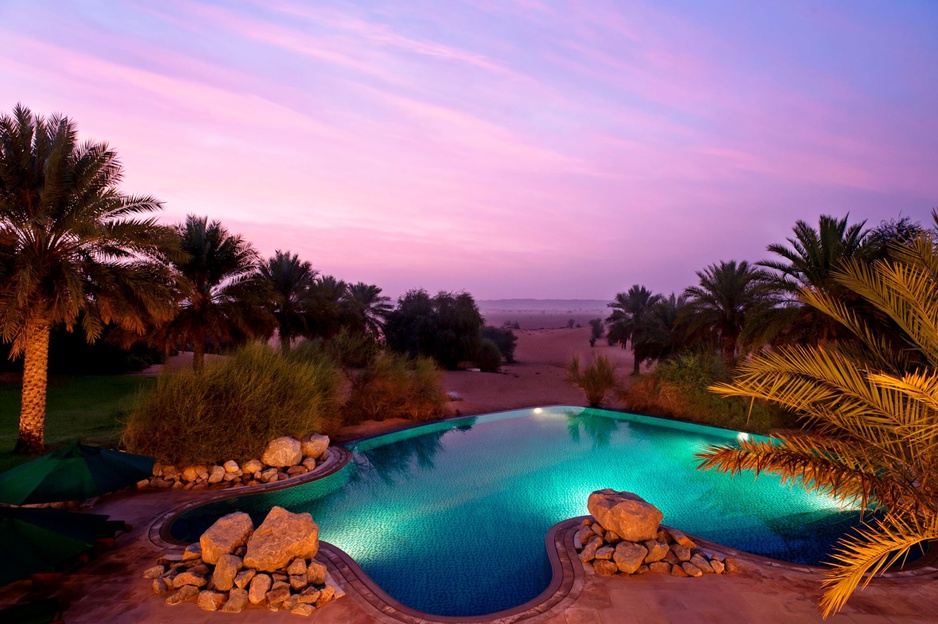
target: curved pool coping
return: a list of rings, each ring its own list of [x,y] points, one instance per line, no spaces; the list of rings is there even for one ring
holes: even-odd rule
[[[588,516],[579,516],[558,523],[551,527],[545,537],[545,545],[551,569],[551,582],[538,596],[516,607],[481,616],[439,616],[420,612],[401,603],[389,595],[342,549],[325,541],[320,541],[320,552],[332,571],[340,578],[348,597],[371,616],[389,624],[448,624],[478,622],[542,622],[560,614],[575,602],[585,585],[587,564],[580,563],[574,540],[579,526]],[[288,488],[317,480],[339,471],[351,460],[353,453],[343,446],[328,446],[328,458],[312,471],[286,480],[252,486],[242,486],[218,490],[168,510],[154,519],[148,527],[149,540],[162,550],[179,550],[187,545],[172,537],[169,528],[175,519],[192,509],[222,500]],[[746,563],[814,575],[825,572],[825,567],[786,562],[739,550],[687,534],[701,549],[724,558],[731,557]],[[915,562],[905,569],[889,571],[875,578],[887,578],[893,581],[905,579],[938,578],[938,547],[919,562]],[[344,442],[350,444],[386,434],[378,434]],[[419,423],[398,431],[419,427],[427,423]],[[468,416],[459,416],[448,420],[464,419]]]

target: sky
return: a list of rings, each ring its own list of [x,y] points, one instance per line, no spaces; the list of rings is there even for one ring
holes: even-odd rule
[[[799,218],[815,224],[822,213],[873,224],[903,216],[927,223],[938,204],[938,3],[931,1],[590,0],[222,1],[0,0],[0,112],[22,103],[38,114],[64,113],[76,122],[81,138],[106,141],[118,152],[125,169],[122,191],[155,196],[165,204],[160,220],[176,224],[188,214],[207,215],[251,241],[263,256],[290,249],[324,274],[378,285],[393,298],[412,288],[470,292],[477,298],[608,298],[636,283],[666,294],[696,283],[695,272],[719,260],[766,260],[766,245],[784,242]]]

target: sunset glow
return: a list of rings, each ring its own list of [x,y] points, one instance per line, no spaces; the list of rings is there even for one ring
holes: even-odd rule
[[[39,114],[65,113],[75,120],[83,137],[105,140],[122,155],[126,192],[152,194],[165,203],[164,221],[177,223],[188,213],[207,215],[249,238],[264,255],[289,248],[326,275],[377,284],[395,298],[409,288],[467,290],[478,298],[532,297],[603,298],[641,282],[656,291],[681,290],[695,280],[694,272],[717,260],[766,258],[765,245],[784,241],[797,218],[815,222],[821,213],[877,223],[905,215],[925,223],[938,203],[938,85],[936,78],[938,3],[778,2],[467,0],[388,2],[218,1],[95,1],[13,0],[0,3],[0,111],[9,112],[19,101]]]

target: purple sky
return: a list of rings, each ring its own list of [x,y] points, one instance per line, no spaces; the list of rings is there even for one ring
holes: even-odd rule
[[[764,260],[766,244],[784,241],[798,218],[815,223],[822,212],[877,223],[903,215],[925,222],[938,201],[938,1],[664,1],[430,0],[333,2],[289,0],[221,1],[3,0],[0,4],[0,111],[9,112],[18,101],[41,113],[64,112],[77,122],[82,136],[106,140],[120,153],[126,169],[124,191],[154,195],[165,202],[165,221],[179,221],[188,213],[209,215],[248,237],[265,256],[280,248],[297,252],[325,274],[377,284],[394,297],[411,288],[467,290],[480,299],[513,297],[608,298],[638,282],[658,291],[680,290],[696,281],[694,272],[720,259]]]

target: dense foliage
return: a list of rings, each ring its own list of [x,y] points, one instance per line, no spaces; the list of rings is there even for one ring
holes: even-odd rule
[[[455,293],[441,292],[432,298],[424,289],[410,290],[398,300],[398,307],[387,315],[385,326],[385,337],[388,348],[413,358],[420,356],[431,357],[445,368],[453,369],[463,362],[474,362],[481,344],[484,321],[472,296],[467,293]]]
[[[496,347],[499,352],[501,358],[507,363],[515,363],[515,353],[518,337],[507,323],[504,327],[486,326],[482,328],[482,339],[491,341]]]
[[[574,355],[569,362],[567,369],[567,380],[572,384],[582,389],[586,397],[589,407],[601,407],[607,395],[618,390],[619,386],[616,376],[615,367],[607,357],[603,355],[594,356],[591,361],[581,369],[578,355]]]

